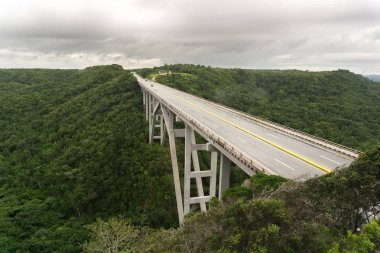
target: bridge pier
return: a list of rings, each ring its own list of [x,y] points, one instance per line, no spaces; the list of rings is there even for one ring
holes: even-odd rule
[[[181,189],[179,173],[177,156],[176,151],[175,136],[179,137],[184,136],[184,129],[174,129],[173,120],[174,114],[169,110],[164,107],[161,108],[162,111],[168,134],[169,143],[171,156],[172,166],[173,177],[175,192],[179,222],[181,224],[183,223],[184,215],[182,196]]]
[[[169,109],[164,106],[148,92],[143,92],[146,117],[149,122],[149,143],[152,144],[154,140],[159,139],[162,146],[167,134],[169,142],[171,156],[173,177],[179,222],[182,225],[184,216],[191,211],[191,205],[199,204],[200,209],[203,213],[207,211],[207,203],[216,195],[218,151],[212,143],[208,142],[203,144],[197,144],[195,136],[195,130],[188,124],[184,122]],[[230,172],[229,159],[221,153],[220,158],[219,200],[224,190],[228,188],[229,184],[229,178]],[[184,180],[183,196],[182,194],[175,138],[185,138]],[[210,151],[211,157],[211,161],[209,170],[201,170],[199,162],[198,150]],[[203,182],[202,178],[209,178],[209,191],[205,194]],[[191,196],[191,186],[194,178],[197,191],[197,196]],[[186,128],[178,129],[174,129],[174,120],[177,122],[183,122]],[[155,135],[158,128],[159,130],[159,135]]]
[[[151,103],[151,95],[147,92],[145,92],[145,104],[146,120],[149,120],[150,111]]]
[[[225,190],[229,188],[230,172],[230,161],[225,155],[221,154],[220,161],[219,181],[219,191],[218,195],[220,202],[222,199],[222,195]]]
[[[162,147],[164,144],[165,136],[165,129],[164,120],[160,104],[157,100],[153,98],[149,95],[148,104],[146,104],[147,117],[149,121],[149,144],[152,144],[154,140],[158,139],[159,140]],[[155,135],[156,133],[156,129],[159,129],[159,135]]]
[[[198,154],[197,150],[195,150],[192,148],[192,153],[191,153],[193,164],[194,170],[195,172],[200,171],[199,161]],[[196,177],[196,181],[198,196],[203,198],[204,194],[202,178],[200,177]],[[195,136],[194,131],[195,130],[191,129],[191,143],[192,147],[196,144]],[[207,211],[205,202],[204,200],[200,200],[200,205],[201,211]],[[192,173],[195,174],[197,173]]]
[[[216,149],[209,143],[203,144],[196,144],[194,131],[189,125],[185,124],[185,154],[184,177],[184,215],[189,213],[191,209],[191,204],[199,204],[200,208],[203,212],[207,211],[206,204],[213,197],[215,197],[216,191],[216,183],[217,161],[217,157],[218,153]],[[206,150],[211,152],[211,161],[210,170],[200,170],[199,160],[197,150]],[[198,197],[191,197],[190,193],[191,185],[191,179],[195,178],[196,182]],[[202,178],[206,178],[210,178],[209,194],[206,197],[204,192]]]
[[[164,122],[164,118],[162,114],[162,110],[161,112],[161,116],[160,114],[159,119],[160,137],[160,145],[163,146],[165,141],[166,135],[166,128]]]

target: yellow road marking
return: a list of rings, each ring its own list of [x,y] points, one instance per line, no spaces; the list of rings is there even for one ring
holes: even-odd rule
[[[301,155],[295,153],[289,150],[270,141],[246,129],[221,117],[202,108],[184,99],[182,100],[188,103],[202,111],[226,123],[231,125],[252,136],[266,143],[283,151],[307,163],[327,173],[331,173],[333,171],[319,164],[301,156]]]

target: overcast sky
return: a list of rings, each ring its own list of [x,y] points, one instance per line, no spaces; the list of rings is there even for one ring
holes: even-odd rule
[[[232,0],[228,1],[218,0],[119,0],[63,0],[0,0],[0,68],[21,67],[68,68],[82,68],[93,65],[117,63],[129,68],[158,66],[167,63],[188,63],[226,67],[325,70],[342,68],[363,74],[380,74],[380,0]]]

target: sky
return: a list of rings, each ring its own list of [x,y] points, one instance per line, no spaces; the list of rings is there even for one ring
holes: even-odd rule
[[[362,74],[380,74],[380,0],[374,0],[195,0],[64,0],[0,0],[0,68],[83,68],[94,65],[119,64],[126,68],[135,68],[159,66],[164,64],[187,63],[230,68],[234,67],[260,69],[297,69],[314,71],[339,69],[345,69]]]

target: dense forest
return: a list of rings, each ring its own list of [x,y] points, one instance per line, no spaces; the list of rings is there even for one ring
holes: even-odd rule
[[[147,127],[143,110],[141,93],[136,80],[130,72],[117,65],[91,67],[81,70],[13,69],[0,70],[0,252],[271,252],[371,252],[380,246],[380,226],[366,217],[379,212],[380,196],[380,149],[379,145],[380,91],[378,84],[347,71],[321,72],[313,73],[298,71],[264,71],[214,68],[188,65],[175,65],[139,70],[141,74],[166,84],[262,117],[365,151],[364,155],[347,169],[301,183],[273,176],[258,174],[249,179],[234,171],[233,186],[223,195],[223,203],[213,200],[208,213],[193,213],[186,217],[184,226],[178,228],[170,159],[168,147],[147,144]],[[171,75],[157,75],[158,70],[171,70]]]
[[[81,252],[80,244],[87,238],[87,230],[83,225],[91,222],[98,217],[106,218],[115,215],[122,214],[132,219],[135,225],[155,227],[171,227],[177,225],[169,155],[167,149],[148,145],[146,141],[147,136],[140,92],[137,82],[130,72],[124,70],[119,66],[92,67],[82,70],[46,70],[34,69],[0,70],[0,252]]]
[[[138,72],[146,77],[153,77],[157,81],[185,91],[260,117],[342,144],[346,146],[364,151],[378,143],[380,139],[380,85],[364,77],[345,70],[314,72],[291,70],[258,70],[226,69],[189,65],[168,65],[163,67],[148,69],[143,69]],[[156,75],[160,71],[171,71],[169,75]]]
[[[377,147],[360,158],[349,167],[340,171],[306,181],[302,183],[286,180],[277,176],[268,176],[257,174],[240,186],[229,188],[224,195],[222,204],[214,200],[208,213],[194,213],[186,217],[185,223],[180,229],[158,230],[153,231],[133,226],[126,218],[115,217],[107,221],[98,220],[90,226],[91,234],[91,240],[84,245],[84,249],[99,249],[101,253],[116,245],[116,236],[103,236],[117,230],[123,239],[123,243],[118,244],[123,252],[221,252],[296,253],[313,252],[344,253],[373,252],[380,247],[380,226],[378,221],[368,218],[374,212],[379,216],[380,196],[380,147]]]

